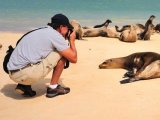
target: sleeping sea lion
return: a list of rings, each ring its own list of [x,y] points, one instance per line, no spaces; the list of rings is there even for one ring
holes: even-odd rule
[[[133,25],[137,34],[138,37],[138,34],[142,33],[144,30],[145,29],[144,25],[140,24],[135,24]],[[119,29],[119,28],[116,24],[115,28],[117,32],[123,32],[125,30],[129,30],[131,26],[132,25],[125,25],[121,27],[123,28]]]
[[[125,75],[125,77],[129,77],[130,82],[131,82],[142,79],[143,78],[138,76],[141,76],[147,66],[148,66],[152,63],[158,60],[160,60],[160,55],[159,53],[151,52],[137,52],[139,53],[134,53],[130,55],[123,57],[114,58],[106,60],[102,63],[99,66],[100,69],[111,69],[120,68],[128,70],[129,72],[128,71]],[[145,79],[150,79],[150,77],[144,76],[142,77]],[[150,73],[149,71],[148,73],[144,73],[149,75]],[[152,76],[152,78],[156,78],[156,76]],[[155,71],[155,73],[158,72],[160,72],[160,71]],[[145,70],[148,71],[150,70]],[[154,71],[153,69],[152,71]]]
[[[83,29],[83,37],[95,37],[102,36],[101,33],[105,32],[105,31],[107,28],[109,24],[110,22],[111,24],[111,20],[107,20],[107,22],[104,26],[96,28]]]
[[[119,40],[123,41],[124,42],[136,42],[137,38],[137,34],[136,29],[134,25],[129,25],[124,27],[123,26],[123,30],[121,29],[122,30],[118,30],[118,26],[115,26],[117,31],[122,31],[120,35]]]

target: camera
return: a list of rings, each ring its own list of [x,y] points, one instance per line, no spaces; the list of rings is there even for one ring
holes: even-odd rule
[[[68,29],[68,32],[66,34],[65,39],[70,40],[70,35],[73,31],[73,29]],[[69,66],[69,61],[67,59],[64,67],[64,69],[67,69]]]
[[[65,38],[68,40],[70,40],[70,35],[73,31],[74,30],[69,28],[67,33],[66,34]]]

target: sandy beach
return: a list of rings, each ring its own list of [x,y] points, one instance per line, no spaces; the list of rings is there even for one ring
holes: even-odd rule
[[[46,98],[46,87],[50,80],[51,73],[43,80],[33,85],[33,89],[37,91],[36,97],[30,98],[25,98],[14,92],[16,85],[3,70],[2,65],[3,59],[6,51],[9,45],[15,46],[16,42],[22,35],[18,33],[0,33],[0,42],[3,46],[0,50],[0,82],[1,80],[0,89],[0,120],[43,120],[47,119],[60,120],[160,120],[160,78],[149,80],[144,80],[131,83],[123,84],[119,82],[123,80],[122,76],[126,71],[122,69],[99,69],[98,65],[105,60],[114,57],[118,57],[125,56],[131,54],[135,52],[142,52],[149,51],[156,52],[160,53],[160,34],[155,33],[155,34],[151,36],[151,40],[147,41],[142,41],[138,40],[134,43],[127,43],[119,41],[118,39],[101,37],[85,38],[85,40],[76,40],[76,44],[78,53],[78,60],[77,64],[70,64],[70,68],[65,69],[60,79],[65,85],[70,87],[71,91],[69,94],[58,96],[54,98]]]

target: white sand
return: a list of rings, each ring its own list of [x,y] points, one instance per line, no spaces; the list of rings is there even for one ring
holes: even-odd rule
[[[50,74],[42,81],[38,83],[33,85],[33,89],[37,91],[37,96],[32,98],[25,98],[19,95],[14,92],[16,85],[8,76],[2,69],[2,62],[7,48],[10,44],[14,46],[16,42],[23,34],[7,33],[0,33],[0,42],[3,46],[0,52],[0,78],[1,83],[0,86],[0,120],[45,120],[49,119],[58,120],[160,120],[160,78],[156,79],[140,81],[132,83],[124,84],[120,84],[120,81],[123,80],[122,76],[127,71],[120,69],[98,69],[98,65],[106,59],[114,57],[126,56],[135,52],[151,51],[160,53],[160,34],[155,34],[152,36],[150,41],[141,41],[139,40],[135,43],[125,43],[113,38],[93,37],[95,38],[84,38],[87,40],[81,41],[76,40],[76,44],[78,53],[78,64],[70,64],[69,69],[64,70],[61,79],[65,85],[71,87],[71,92],[68,94],[49,99],[45,97],[46,91],[46,84],[48,84],[50,80],[51,74]]]

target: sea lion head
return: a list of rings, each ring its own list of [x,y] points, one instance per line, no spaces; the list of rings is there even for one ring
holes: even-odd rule
[[[102,69],[115,68],[114,66],[116,65],[115,61],[114,63],[112,59],[107,59],[109,60],[106,60],[98,66],[100,67],[98,68]]]

